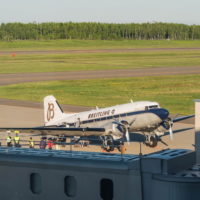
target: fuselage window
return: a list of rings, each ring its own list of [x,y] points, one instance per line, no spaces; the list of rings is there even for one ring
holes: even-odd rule
[[[107,119],[105,118],[107,117],[105,117],[101,118],[102,121]]]
[[[119,119],[119,115],[114,115],[113,117],[117,119],[118,117]]]
[[[126,117],[127,115],[125,112],[124,114],[120,114],[120,117]]]

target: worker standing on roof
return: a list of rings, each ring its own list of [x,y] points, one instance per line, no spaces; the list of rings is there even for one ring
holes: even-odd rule
[[[15,147],[20,147],[20,138],[18,134],[19,134],[19,131],[15,131],[16,135],[14,138],[14,143]]]
[[[12,147],[12,139],[10,135],[8,135],[6,139],[7,145],[7,147]]]
[[[33,140],[32,137],[30,137],[29,142],[29,148],[34,148],[34,144],[35,145]]]
[[[54,144],[52,138],[49,138],[48,141],[48,146],[49,150],[52,150]]]
[[[39,145],[40,149],[45,149],[46,147],[46,138],[42,137]]]

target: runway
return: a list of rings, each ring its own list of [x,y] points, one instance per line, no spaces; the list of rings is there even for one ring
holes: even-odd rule
[[[110,70],[88,71],[84,71],[56,72],[34,73],[28,73],[6,74],[0,74],[0,86],[27,82],[47,81],[64,80],[74,80],[87,79],[108,78],[119,78],[134,77],[155,76],[179,75],[190,74],[199,74],[200,72],[200,66],[190,66],[188,67],[165,67],[134,69],[122,69]]]

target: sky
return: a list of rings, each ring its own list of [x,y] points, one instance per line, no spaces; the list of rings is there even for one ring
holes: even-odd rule
[[[17,22],[24,22],[22,23],[34,22],[38,23],[43,22],[94,22],[117,23],[122,23],[165,22],[192,24],[200,25],[200,0],[130,0],[0,0],[0,23]]]

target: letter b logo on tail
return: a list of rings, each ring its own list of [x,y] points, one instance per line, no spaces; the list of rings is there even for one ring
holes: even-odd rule
[[[55,113],[54,108],[54,104],[52,103],[48,103],[47,116],[47,121],[49,121],[54,118]]]
[[[44,98],[44,120],[45,126],[57,125],[57,121],[59,121],[63,116],[63,112],[61,108],[55,98],[51,95]]]

